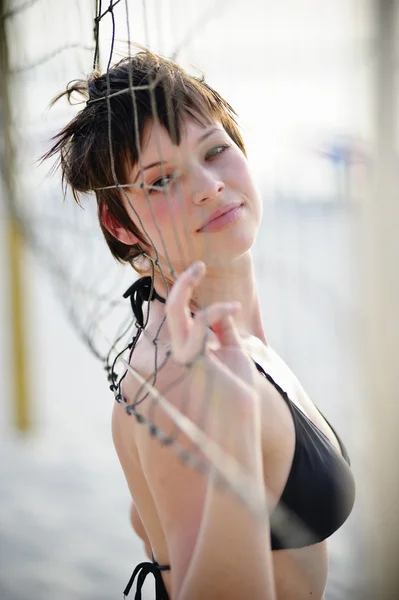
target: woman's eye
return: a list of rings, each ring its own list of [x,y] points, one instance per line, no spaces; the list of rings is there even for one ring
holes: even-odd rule
[[[221,154],[229,148],[231,146],[228,144],[222,144],[224,145],[217,146],[208,151],[205,157],[206,160],[210,158],[213,158]]]
[[[168,186],[171,182],[173,178],[171,175],[167,175],[169,176],[164,176],[158,179],[151,184],[150,192],[151,191],[160,191]],[[155,188],[159,188],[159,190],[152,189]]]

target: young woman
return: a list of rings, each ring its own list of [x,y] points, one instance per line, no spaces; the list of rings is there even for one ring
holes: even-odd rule
[[[354,502],[354,483],[346,450],[336,433],[310,400],[294,375],[268,344],[262,324],[251,250],[260,224],[263,206],[249,169],[244,145],[230,106],[202,80],[193,77],[172,62],[144,50],[114,66],[106,75],[95,74],[86,82],[72,82],[66,94],[78,91],[86,95],[87,105],[58,135],[48,156],[60,153],[63,176],[78,200],[79,194],[95,190],[101,227],[113,255],[119,260],[133,265],[142,276],[129,292],[139,329],[127,371],[121,385],[119,398],[143,417],[137,421],[121,402],[115,402],[112,425],[114,442],[133,499],[131,519],[136,532],[143,539],[150,562],[138,565],[125,591],[126,595],[137,576],[137,599],[147,572],[155,574],[157,598],[178,600],[229,599],[296,600],[323,599],[327,575],[327,538],[345,522]],[[181,448],[193,453],[192,441],[177,429],[167,412],[155,407],[151,395],[146,395],[134,372],[151,382],[169,403],[201,428],[225,452],[239,463],[250,478],[253,498],[258,504],[269,503],[262,519],[231,492],[218,490],[211,465],[206,476],[184,464],[170,445],[160,443],[140,421],[147,420],[166,435],[177,439]],[[143,304],[149,309],[147,318],[143,318]],[[153,377],[155,364],[164,365]]]

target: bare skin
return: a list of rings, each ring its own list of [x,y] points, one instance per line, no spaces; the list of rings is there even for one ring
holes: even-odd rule
[[[143,428],[126,415],[120,405],[115,405],[113,430],[115,443],[133,499],[131,518],[134,529],[144,542],[147,554],[150,558],[152,552],[160,564],[171,564],[167,540],[161,518],[143,470],[136,442],[137,428]],[[281,495],[291,466],[295,442],[295,433],[290,413],[282,399],[276,391],[261,375],[257,374],[262,399],[261,408],[261,429],[264,482],[277,501]],[[271,551],[273,579],[278,600],[304,600],[308,598],[323,599],[328,567],[327,541],[302,549]],[[327,436],[339,453],[339,444],[330,428],[316,409],[291,371],[271,348],[256,338],[248,337],[240,340],[252,357],[256,351],[257,359],[282,387],[288,391],[291,399]],[[149,374],[148,367],[154,360],[153,347],[147,336],[142,336],[133,358],[133,366],[143,375]],[[152,302],[151,321],[148,326],[149,331],[154,330],[164,313],[164,306],[157,302]],[[178,598],[173,593],[171,572],[162,572],[170,598]],[[134,382],[128,377],[123,393],[129,398],[129,390],[134,388]],[[166,332],[162,340],[167,344],[171,339]],[[194,515],[201,512],[201,505],[193,509]],[[232,564],[230,570],[235,571],[237,567]],[[183,467],[183,473],[188,471],[187,467]]]
[[[201,125],[188,120],[179,146],[174,146],[165,130],[158,131],[149,123],[143,137],[144,184],[168,187],[168,203],[163,191],[153,193],[149,210],[143,190],[136,188],[129,192],[131,205],[123,199],[133,221],[137,214],[159,252],[165,243],[176,272],[181,274],[168,294],[163,281],[156,272],[155,285],[158,293],[168,298],[167,305],[152,301],[147,336],[142,336],[132,356],[132,367],[146,379],[154,372],[154,347],[151,341],[166,314],[167,320],[160,337],[158,360],[162,364],[166,346],[170,346],[174,360],[157,377],[156,387],[161,393],[188,372],[181,365],[195,357],[203,345],[203,337],[211,324],[216,334],[208,336],[204,356],[189,379],[167,392],[166,398],[194,422],[199,422],[205,406],[210,420],[207,433],[247,469],[260,499],[267,488],[269,499],[276,505],[283,491],[291,467],[295,446],[295,431],[290,410],[274,387],[256,370],[250,357],[255,358],[327,437],[339,453],[339,442],[289,369],[268,345],[263,328],[251,253],[261,218],[262,202],[252,179],[246,158],[218,123]],[[149,436],[147,429],[116,404],[113,415],[114,442],[133,500],[131,517],[134,528],[143,540],[149,557],[152,551],[159,564],[171,564],[171,571],[161,572],[171,600],[235,599],[270,600],[322,600],[327,577],[327,542],[295,550],[271,551],[269,522],[266,516],[262,524],[230,494],[218,494],[209,480],[180,462],[173,451]],[[207,232],[201,228],[213,212],[233,202],[242,205],[241,217],[233,224],[216,232]],[[141,413],[167,433],[175,431],[175,427],[160,409],[152,410],[150,400],[140,404]],[[132,234],[113,222],[105,210],[102,215],[103,222],[112,234],[125,244],[133,244],[136,240]],[[123,395],[129,403],[135,399],[140,386],[130,373],[123,382]],[[184,268],[198,258],[207,264],[206,274],[196,278]],[[212,380],[212,399],[203,387],[206,380]],[[191,442],[181,434],[178,441],[190,450]],[[132,170],[132,182],[140,176],[137,164]],[[206,307],[206,320],[199,318],[199,307]],[[245,307],[245,311],[234,308],[234,301]],[[163,158],[163,166],[148,167]],[[181,249],[176,248],[176,239],[181,240]],[[189,312],[198,313],[194,322]]]

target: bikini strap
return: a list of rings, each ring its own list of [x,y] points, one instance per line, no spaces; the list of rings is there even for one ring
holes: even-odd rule
[[[168,594],[160,572],[172,569],[169,565],[159,565],[152,554],[152,562],[142,562],[136,566],[123,593],[124,597],[126,598],[130,592],[134,582],[137,576],[137,583],[135,596],[135,600],[141,600],[142,598],[141,593],[142,587],[147,576],[150,572],[154,576],[156,591],[156,600],[168,600]]]
[[[143,303],[156,299],[164,304],[167,301],[157,293],[154,287],[150,275],[139,279],[133,283],[123,295],[124,298],[130,298],[131,306],[137,322],[142,329],[144,326]]]

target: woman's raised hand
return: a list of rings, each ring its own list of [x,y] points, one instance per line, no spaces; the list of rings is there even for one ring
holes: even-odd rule
[[[198,371],[209,376],[209,368],[212,372],[212,388],[215,392],[215,386],[219,379],[224,393],[228,393],[225,386],[235,388],[239,394],[252,395],[256,394],[254,383],[256,379],[256,370],[252,361],[244,349],[232,316],[241,308],[240,303],[216,302],[201,310],[193,317],[190,310],[190,303],[194,289],[200,282],[206,271],[204,263],[196,262],[178,277],[168,297],[166,308],[167,321],[171,342],[172,355],[175,362],[185,366],[193,366],[198,376]],[[220,346],[216,349],[211,342],[211,327]]]
[[[176,281],[168,297],[166,312],[171,341],[173,360],[188,367],[189,384],[186,388],[185,406],[191,406],[188,415],[227,456],[242,467],[249,478],[244,485],[249,486],[249,479],[255,487],[252,490],[251,502],[255,498],[257,507],[264,505],[264,489],[262,459],[261,410],[260,396],[257,385],[260,379],[253,361],[244,348],[232,316],[240,309],[239,303],[216,302],[201,310],[193,317],[189,307],[194,288],[205,274],[205,265],[199,262],[183,273]],[[230,471],[230,483],[237,476]],[[242,484],[243,479],[238,479],[233,482],[238,485]],[[220,460],[215,466],[220,475]],[[213,331],[211,343],[210,326]],[[225,462],[222,471],[228,467]],[[215,345],[215,334],[218,341]]]

